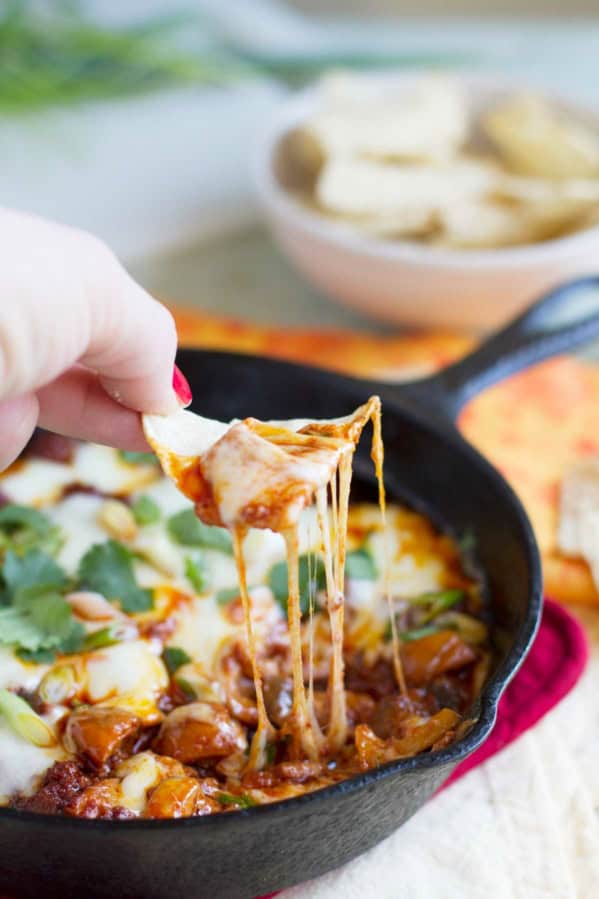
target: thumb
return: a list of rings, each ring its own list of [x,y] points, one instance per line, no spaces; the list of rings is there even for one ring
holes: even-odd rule
[[[0,443],[0,472],[13,462],[28,442],[36,426],[39,408],[35,395],[30,393],[22,396],[0,401],[0,432],[2,436]]]

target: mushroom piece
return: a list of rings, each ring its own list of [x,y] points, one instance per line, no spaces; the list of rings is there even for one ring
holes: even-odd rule
[[[247,745],[246,734],[241,725],[230,716],[225,706],[217,703],[193,702],[174,710],[165,718],[153,748],[160,754],[172,757],[187,764],[192,764],[205,759],[217,759],[245,749]]]
[[[141,725],[140,719],[134,714],[126,709],[96,706],[94,707],[82,706],[71,713],[67,722],[64,738],[64,742],[67,749],[85,759],[96,768],[102,768],[118,751],[123,751],[128,744],[132,745]]]

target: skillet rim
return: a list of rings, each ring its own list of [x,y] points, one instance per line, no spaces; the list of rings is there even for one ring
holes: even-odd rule
[[[332,785],[289,798],[232,812],[203,816],[172,819],[90,819],[41,813],[0,806],[0,827],[4,822],[35,823],[42,828],[69,827],[118,833],[194,827],[215,828],[226,827],[232,813],[237,821],[268,815],[286,816],[293,813],[293,809],[319,800],[344,796],[391,777],[456,764],[477,749],[489,736],[497,717],[498,704],[504,691],[523,663],[539,628],[543,603],[543,588],[540,553],[531,523],[520,499],[499,471],[473,446],[461,434],[451,420],[431,420],[415,410],[409,400],[409,388],[419,381],[396,385],[397,394],[389,396],[392,384],[351,377],[334,371],[287,361],[272,357],[182,346],[183,354],[229,357],[303,371],[314,377],[323,376],[349,388],[374,388],[384,394],[385,406],[416,419],[419,425],[453,444],[456,451],[466,454],[502,492],[519,522],[529,566],[528,593],[529,600],[525,618],[516,634],[511,650],[492,675],[480,695],[480,711],[475,723],[464,737],[443,749],[390,762]],[[404,406],[400,390],[407,387]]]

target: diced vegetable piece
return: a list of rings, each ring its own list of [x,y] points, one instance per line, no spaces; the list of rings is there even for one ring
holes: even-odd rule
[[[202,594],[208,587],[208,571],[204,561],[200,553],[196,552],[193,556],[187,556],[185,559],[185,575],[197,592]]]
[[[11,728],[27,741],[39,747],[50,747],[56,744],[57,740],[53,730],[30,706],[24,699],[5,689],[0,689],[0,714]]]
[[[258,804],[252,797],[247,794],[243,794],[237,795],[225,792],[219,792],[216,797],[219,803],[224,806],[236,806],[240,808],[249,808]]]
[[[225,757],[236,751],[244,750],[247,743],[244,729],[231,717],[224,705],[201,702],[194,702],[177,708],[168,715],[162,725],[154,747],[157,752],[174,758],[186,764],[191,764],[207,758]]]
[[[179,776],[165,779],[152,790],[147,803],[145,813],[146,817],[162,819],[169,819],[185,817],[189,817],[194,814],[197,799],[200,792],[200,784],[197,778],[186,776]]]
[[[469,644],[475,645],[479,645],[485,642],[488,637],[488,629],[484,622],[470,615],[456,611],[449,611],[440,616],[437,620],[439,625],[456,631],[460,638]]]
[[[170,517],[167,522],[167,527],[170,535],[177,543],[187,546],[195,546],[208,548],[232,555],[233,551],[231,538],[227,531],[223,528],[206,525],[197,518],[193,509],[186,509]]]
[[[131,741],[139,730],[141,723],[138,717],[131,712],[124,709],[98,706],[83,706],[71,713],[67,723],[64,740],[67,748],[84,758],[95,767],[100,768],[121,748],[126,741]]]
[[[416,724],[411,732],[398,739],[394,740],[394,748],[399,756],[411,756],[431,747],[445,735],[447,731],[458,726],[461,720],[460,715],[453,710],[446,708],[441,710],[423,723]]]
[[[401,652],[404,671],[408,683],[415,685],[426,684],[439,675],[449,671],[458,670],[473,662],[477,657],[476,652],[462,640],[455,632],[448,630],[443,630],[428,635],[403,645]]]
[[[74,696],[78,687],[75,670],[72,665],[65,665],[61,664],[54,667],[44,675],[37,689],[37,694],[41,701],[49,705],[55,705],[64,703]]]
[[[83,651],[89,651],[94,650],[130,640],[136,639],[139,635],[137,627],[133,622],[124,620],[114,622],[105,627],[87,634],[83,643]]]
[[[140,526],[144,526],[156,523],[160,520],[161,516],[160,506],[149,496],[145,495],[140,495],[134,502],[131,507],[132,513],[136,522]]]
[[[169,646],[164,649],[162,657],[167,669],[172,676],[180,667],[191,662],[191,657],[181,648],[173,646]]]
[[[404,642],[409,642],[422,639],[424,637],[438,632],[439,628],[434,625],[427,625],[419,628],[414,628],[400,633],[401,640]]]
[[[379,738],[367,724],[359,724],[355,730],[355,743],[357,755],[362,767],[368,769],[373,768],[395,759],[412,756],[430,748],[451,730],[457,727],[461,720],[460,716],[451,709],[443,709],[429,719],[425,720],[415,718],[413,728],[404,736],[398,738],[392,737],[386,740]]]
[[[410,600],[410,605],[418,605],[429,606],[427,611],[422,621],[423,625],[436,618],[440,613],[449,609],[456,604],[464,599],[465,595],[464,591],[460,589],[450,589],[446,590],[427,593]]]

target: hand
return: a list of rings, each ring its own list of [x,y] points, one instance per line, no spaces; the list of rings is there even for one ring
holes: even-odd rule
[[[133,450],[148,449],[141,428],[139,412],[167,414],[190,402],[191,396],[186,380],[174,366],[177,338],[172,314],[133,281],[104,243],[86,233],[9,210],[0,210],[0,470],[11,463],[28,441],[36,425],[66,435]]]

